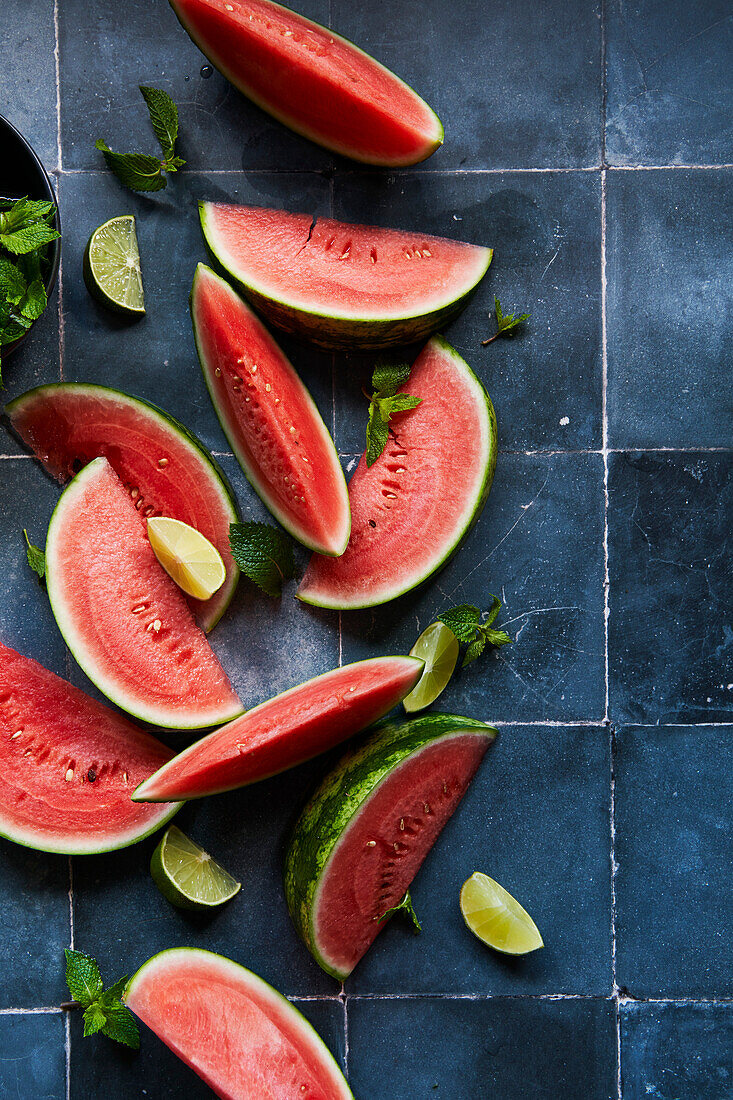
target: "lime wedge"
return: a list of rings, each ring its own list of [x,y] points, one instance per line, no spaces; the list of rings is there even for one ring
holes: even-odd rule
[[[421,658],[426,663],[422,675],[416,686],[403,700],[404,709],[409,713],[421,710],[433,702],[442,692],[450,680],[456,665],[459,653],[459,642],[451,630],[443,623],[439,621],[431,624],[419,637],[410,652],[410,656]]]
[[[203,911],[217,907],[230,900],[240,891],[241,885],[212,859],[209,854],[192,841],[176,826],[170,826],[153,853],[150,868],[153,880],[163,895],[174,905],[180,908]]]
[[[226,570],[219,552],[198,530],[180,521],[166,517],[152,517],[147,520],[148,538],[158,561],[180,588],[190,596],[202,600],[207,600],[221,587],[226,577]]]
[[[83,268],[85,281],[90,294],[103,305],[112,310],[130,317],[139,317],[145,314],[142,278],[134,215],[127,215],[114,218],[101,225],[91,235],[85,252]]]
[[[533,920],[520,904],[497,882],[481,872],[475,872],[463,885],[460,895],[460,907],[465,921],[472,932],[487,945],[505,954],[520,955],[528,953],[544,946],[541,936]]]

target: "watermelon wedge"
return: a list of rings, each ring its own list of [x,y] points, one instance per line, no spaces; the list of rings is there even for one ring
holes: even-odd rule
[[[204,378],[223,430],[249,482],[275,517],[300,543],[324,555],[339,555],[345,550],[350,530],[350,512],[346,482],[334,444],[309,393],[286,357],[247,305],[229,285],[204,264],[198,264],[193,282],[190,305],[196,344]]]
[[[229,550],[229,524],[238,520],[235,498],[223,472],[200,441],[176,420],[149,402],[106,387],[79,383],[55,383],[38,387],[19,396],[5,408],[12,427],[52,476],[64,484],[96,457],[105,456],[129,493],[143,522],[151,515],[165,515],[196,527],[216,546],[225,563],[227,574],[223,587],[208,601],[187,600],[198,622],[206,632],[216,624],[231,600],[240,574]]]
[[[108,708],[27,657],[0,643],[0,836],[34,849],[63,854],[94,854],[128,846],[149,835],[172,817],[180,804],[141,807],[131,801],[130,795],[137,784],[173,755],[167,747]]]
[[[231,790],[274,775],[326,751],[383,716],[407,695],[422,674],[423,662],[415,658],[395,656],[370,659],[338,668],[298,685],[254,708],[241,717],[190,746],[138,787],[132,798],[141,801],[170,801],[174,790],[176,799],[187,799]]]
[[[313,794],[294,829],[285,864],[285,894],[290,914],[296,929],[321,967],[336,978],[347,978],[386,923],[381,918],[403,898],[433,844],[460,801],[497,731],[484,723],[454,715],[430,714],[401,724],[382,723],[361,747],[350,750]]]
[[[313,555],[297,593],[304,602],[328,608],[347,609],[377,605],[391,600],[420,584],[445,564],[481,512],[493,480],[497,451],[497,425],[492,403],[481,383],[458,353],[440,338],[433,338],[418,356],[405,389],[422,400],[422,404],[390,421],[390,437],[381,457],[368,469],[363,455],[349,485],[352,517],[351,538],[345,554],[337,560]]]
[[[269,0],[171,0],[171,6],[191,38],[219,71],[245,95],[291,129],[330,150],[359,161],[386,166],[407,166],[428,158],[443,142],[443,127],[434,112],[409,86],[363,51],[333,31]]]
[[[444,326],[458,314],[487,271],[493,254],[491,249],[414,232],[350,224],[272,209],[201,202],[198,207],[205,241],[216,262],[240,285],[248,299],[275,326],[325,347],[379,348],[421,341]]]
[[[177,728],[198,728],[214,725],[241,713],[243,708],[204,635],[195,622],[183,595],[157,561],[131,499],[105,458],[98,458],[85,467],[64,490],[49,525],[46,548],[46,579],[51,608],[68,647],[86,674],[105,695],[127,712],[154,725]]]
[[[333,1056],[304,1016],[284,997],[255,974],[223,956],[199,949],[178,947],[155,955],[132,976],[123,997],[127,1005],[151,1030],[223,1100],[297,1100],[302,1097],[314,1100],[353,1100],[353,1096]]]

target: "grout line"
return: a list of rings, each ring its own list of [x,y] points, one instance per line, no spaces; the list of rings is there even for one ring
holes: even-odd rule
[[[66,1100],[71,1100],[71,1040],[70,1027],[71,1017],[69,1012],[66,1012],[64,1023],[65,1027],[65,1044],[66,1088]]]
[[[349,1067],[349,1053],[350,1055],[349,1040],[348,1011],[348,998],[344,994],[343,999],[344,1020],[343,1024],[344,1028],[344,1065],[345,1075],[348,1081]]]
[[[596,173],[606,168],[611,171],[639,172],[691,170],[710,171],[721,171],[733,168],[733,163],[703,164],[680,163],[676,164],[631,165],[601,164],[586,166],[554,167],[519,167],[422,169],[416,170],[403,169],[383,170],[387,178],[410,176],[414,178],[431,175],[436,176],[524,174],[551,174]],[[275,166],[267,168],[228,169],[213,169],[185,168],[178,171],[181,176],[236,176],[259,175],[303,175],[330,176],[335,169],[329,167],[319,168],[281,168]],[[106,175],[108,170],[104,168],[66,168],[59,170],[68,175]],[[379,172],[356,168],[339,170],[342,176],[366,174],[378,176]]]
[[[0,1008],[0,1016],[25,1015],[54,1014],[60,1014],[63,1010],[58,1006],[41,1006],[39,1007],[18,1007]]]
[[[612,171],[624,171],[628,172],[639,171],[694,170],[727,170],[733,168],[733,163],[724,163],[720,164],[674,164],[652,165],[606,165]]]
[[[57,132],[57,169],[59,173],[63,171],[62,158],[61,123],[61,103],[60,80],[60,49],[59,26],[59,0],[54,0],[53,9],[54,41],[55,78],[56,92],[56,110]]]
[[[73,857],[69,855],[68,860],[69,884],[68,896],[69,904],[69,917],[70,939],[69,946],[71,950],[75,949],[74,903],[74,886],[73,863]]]
[[[604,721],[609,722],[609,635],[610,595],[609,554],[609,505],[608,418],[607,394],[608,384],[607,298],[606,173],[605,168],[601,174],[601,335],[602,361],[602,439],[604,518],[603,548],[604,572],[603,590],[604,594],[604,671],[605,693]]]
[[[352,1001],[406,1000],[499,1001],[549,1001],[554,1002],[577,1001],[599,1001],[616,1003],[620,1006],[640,1004],[661,1005],[733,1005],[733,997],[635,997],[627,993],[622,996],[616,993],[606,994],[582,994],[560,993],[538,994],[527,993],[507,994],[503,993],[423,992],[391,993],[348,993],[348,999]]]
[[[601,167],[607,167],[606,144],[607,114],[607,40],[606,31],[607,17],[606,0],[601,0],[600,8],[601,28],[600,68],[601,98],[600,120],[601,124]]]

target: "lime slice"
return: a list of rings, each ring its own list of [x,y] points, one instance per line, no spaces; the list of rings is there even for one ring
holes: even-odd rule
[[[145,314],[142,278],[134,215],[124,215],[107,221],[93,232],[87,245],[83,266],[85,282],[91,295],[107,308],[130,317],[139,317]]]
[[[152,855],[150,870],[155,883],[163,895],[174,905],[180,908],[203,911],[217,907],[230,900],[239,892],[242,886],[203,850],[175,826],[170,826]]]
[[[226,577],[226,570],[219,552],[198,530],[180,521],[166,517],[150,517],[147,522],[148,537],[156,557],[166,571],[182,590],[196,599],[207,600],[222,586]]]
[[[410,656],[421,658],[426,663],[422,675],[416,686],[403,700],[404,709],[409,713],[421,710],[433,702],[442,692],[450,680],[456,665],[459,653],[459,642],[451,630],[443,623],[438,621],[431,624],[419,637],[410,652]]]
[[[460,907],[467,925],[476,936],[489,946],[503,953],[514,955],[523,955],[544,946],[541,936],[533,920],[520,904],[497,882],[481,872],[475,872],[463,885],[460,895]]]

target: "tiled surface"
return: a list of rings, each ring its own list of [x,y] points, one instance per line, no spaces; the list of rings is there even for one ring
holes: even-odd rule
[[[208,1090],[149,1034],[136,1057],[101,1039],[84,1040],[74,1012],[66,1049],[61,950],[70,942],[97,955],[110,980],[163,947],[189,942],[232,955],[296,999],[346,1068],[357,1100],[475,1099],[487,1095],[576,1100],[719,1100],[731,1092],[729,846],[732,707],[730,223],[732,20],[723,0],[533,3],[426,0],[418,13],[404,0],[357,5],[336,0],[303,0],[299,7],[372,50],[420,90],[444,118],[447,143],[429,162],[405,172],[367,170],[338,160],[286,131],[212,74],[166,4],[32,0],[9,0],[2,15],[0,110],[25,131],[56,176],[65,230],[60,293],[26,345],[4,368],[5,398],[59,377],[110,383],[152,399],[179,416],[217,452],[227,451],[196,365],[186,301],[196,261],[204,259],[195,200],[222,197],[429,231],[496,247],[490,274],[447,335],[486,383],[498,410],[501,451],[492,495],[480,520],[445,573],[412,597],[376,612],[339,616],[304,608],[289,597],[277,606],[244,585],[212,642],[248,704],[346,659],[408,648],[418,631],[446,606],[500,595],[515,644],[457,676],[443,697],[445,708],[498,721],[501,736],[413,886],[421,937],[393,921],[342,991],[314,963],[292,933],[279,884],[283,847],[298,807],[328,761],[319,760],[256,788],[189,806],[179,820],[245,884],[235,903],[206,922],[171,909],[150,885],[147,868],[153,840],[111,857],[69,861],[0,843],[3,985],[0,1001],[0,1097],[202,1096]],[[0,426],[0,638],[89,687],[61,644],[44,595],[23,563],[22,527],[40,542],[58,491]],[[149,315],[135,326],[121,324],[93,305],[81,280],[81,255],[91,229],[125,210],[137,215]],[[152,148],[139,83],[165,87],[179,102],[185,171],[152,199],[127,193],[101,166],[94,139],[122,148]],[[457,888],[476,867],[496,875],[534,914],[547,946],[523,961],[496,957],[468,935],[457,910]],[[333,431],[348,470],[363,447],[365,362],[287,345]],[[494,297],[533,316],[520,336],[482,349]],[[265,517],[231,456],[222,455],[245,517]]]

